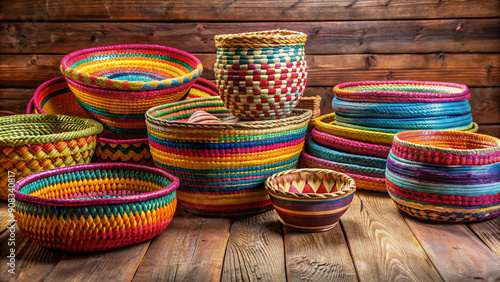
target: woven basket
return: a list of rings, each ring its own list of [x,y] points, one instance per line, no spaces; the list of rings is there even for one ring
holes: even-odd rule
[[[331,113],[320,117],[315,120],[315,128],[319,131],[345,138],[357,141],[370,143],[375,144],[388,146],[392,145],[392,141],[394,137],[394,133],[387,133],[368,130],[352,128],[341,126],[336,125],[335,117],[335,113]],[[456,129],[457,130],[471,132],[477,132],[478,128],[477,124],[473,122],[470,126],[464,128]]]
[[[292,46],[305,44],[307,37],[306,33],[284,30],[270,30],[266,31],[252,32],[235,34],[215,35],[215,46],[219,48],[243,47],[252,48],[260,48],[284,46]]]
[[[393,81],[366,81],[342,83],[333,88],[333,92],[338,99],[348,101],[371,102],[407,103],[411,102],[430,103],[438,103],[460,101],[468,99],[470,95],[469,89],[466,85],[454,83],[414,81],[404,80],[397,80]]]
[[[35,174],[25,178],[16,184],[14,191],[16,201],[15,210],[16,223],[20,230],[28,239],[48,248],[67,251],[88,252],[107,250],[134,244],[151,239],[163,231],[171,220],[176,209],[176,189],[179,185],[179,179],[159,169],[129,164],[89,164],[56,169]]]
[[[97,146],[95,151],[97,159],[97,162],[119,162],[146,165],[153,165],[153,160],[150,151],[148,138],[136,139],[118,140],[99,137],[97,141]]]
[[[283,225],[291,229],[304,232],[319,232],[328,230],[334,227],[338,222],[341,216],[347,211],[353,198],[356,187],[353,179],[346,175],[341,173],[326,169],[291,169],[274,174],[267,179],[265,183],[265,187],[278,214]]]
[[[90,48],[73,52],[63,57],[60,68],[66,79],[90,86],[107,89],[132,90],[144,90],[163,89],[186,86],[185,89],[189,89],[190,85],[201,75],[203,68],[201,62],[195,56],[177,49],[156,45],[117,45],[111,46]]]
[[[412,131],[396,134],[391,152],[388,158],[386,173],[387,189],[391,197],[399,208],[411,215],[422,219],[453,222],[466,222],[490,219],[500,215],[500,139],[485,135],[462,132],[440,131]]]
[[[386,191],[386,187],[384,175],[381,172],[384,170],[378,168],[366,167],[350,164],[336,162],[330,161],[315,157],[311,155],[304,151],[301,157],[304,167],[315,168],[328,169],[344,173],[354,179],[357,188],[360,189],[375,191],[384,192]]]
[[[102,125],[95,121],[82,118],[57,115],[43,115],[34,114],[30,115],[20,115],[0,117],[0,200],[6,200],[9,193],[8,183],[12,177],[19,180],[33,173],[70,165],[89,163],[94,153],[97,135],[103,130]]]
[[[178,191],[179,205],[183,209],[196,214],[216,216],[225,216],[257,213],[272,208],[269,198],[262,186],[266,178],[272,174],[295,166],[303,146],[308,121],[312,111],[304,110],[297,110],[289,117],[279,120],[230,123],[206,124],[188,123],[186,122],[194,112],[202,110],[216,116],[223,121],[233,118],[218,96],[182,101],[153,108],[148,111],[146,119],[152,155],[156,165],[179,177],[182,183]]]

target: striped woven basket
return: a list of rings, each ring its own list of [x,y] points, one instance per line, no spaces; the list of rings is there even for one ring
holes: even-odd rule
[[[93,120],[59,115],[31,114],[0,117],[0,200],[6,200],[12,187],[7,185],[14,179],[19,180],[35,172],[72,165],[89,163],[94,153],[97,135],[103,130],[102,125]]]
[[[500,139],[485,135],[463,132],[441,131],[410,131],[396,134],[393,146],[387,162],[386,176],[387,188],[389,194],[399,208],[411,215],[422,219],[438,221],[457,222],[479,221],[494,218],[500,215]]]
[[[203,78],[199,78],[196,82],[191,88],[188,93],[186,99],[201,98],[205,97],[218,96],[219,92],[216,85],[212,82]]]
[[[16,223],[20,230],[28,239],[48,248],[67,251],[88,252],[107,250],[134,244],[151,239],[163,231],[172,219],[176,209],[176,189],[179,185],[179,179],[159,169],[129,164],[90,164],[67,167],[38,173],[25,178],[16,184],[14,191],[16,201],[15,210]]]
[[[196,214],[215,216],[227,216],[257,213],[271,208],[269,197],[263,187],[264,180],[272,173],[295,167],[303,146],[308,121],[312,113],[308,110],[297,110],[289,117],[279,120],[230,123],[224,121],[234,118],[225,107],[219,97],[208,97],[177,102],[153,108],[147,112],[147,122],[151,151],[155,164],[180,178],[181,185],[178,191],[179,206],[183,209]],[[222,123],[199,124],[186,122],[192,114],[200,109],[221,119]]]
[[[287,227],[294,230],[306,232],[319,232],[328,230],[334,227],[338,222],[341,216],[347,211],[353,198],[356,187],[353,179],[344,174],[330,170],[324,169],[291,169],[274,174],[267,179],[265,183],[265,187],[278,214],[282,223]]]

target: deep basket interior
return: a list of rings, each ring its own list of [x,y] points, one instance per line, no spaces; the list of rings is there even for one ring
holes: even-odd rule
[[[112,198],[136,195],[159,190],[171,184],[171,181],[164,177],[147,171],[120,170],[107,169],[109,170],[99,169],[101,170],[91,170],[71,172],[63,174],[58,174],[31,182],[24,186],[19,191],[20,193],[48,199],[56,199],[79,200],[89,199]]]
[[[34,120],[29,122],[27,121],[23,121],[18,123],[2,124],[0,128],[0,136],[5,138],[14,136],[17,137],[31,137],[70,132],[79,131],[87,129],[90,127],[88,124],[78,123],[66,121],[51,121],[46,123],[42,120],[38,121]]]
[[[452,135],[440,134],[434,135],[430,134],[428,135],[414,135],[404,136],[402,140],[413,143],[426,146],[432,146],[442,148],[455,149],[459,150],[470,149],[470,150],[492,148],[500,146],[500,142],[495,142],[495,140],[490,138],[486,138],[482,135]]]
[[[346,87],[342,88],[345,90],[368,91],[374,91],[397,92],[429,92],[433,93],[456,94],[463,92],[463,89],[455,87],[448,86],[432,85],[420,85],[398,84],[381,84],[377,85],[358,85]]]
[[[309,172],[301,172],[299,173],[285,174],[272,179],[272,185],[277,190],[294,193],[316,193],[320,194],[327,193],[334,193],[340,191],[349,187],[348,182],[342,180],[340,177],[329,174]]]

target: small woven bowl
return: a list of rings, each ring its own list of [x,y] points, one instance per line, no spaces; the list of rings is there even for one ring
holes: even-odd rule
[[[94,120],[60,115],[32,114],[30,115],[19,115],[0,117],[0,200],[6,200],[10,191],[8,185],[11,179],[19,180],[31,174],[45,170],[78,164],[90,164],[96,145],[97,136],[103,129],[102,125]]]
[[[80,50],[70,53],[63,58],[60,67],[61,71],[67,79],[83,84],[99,88],[126,90],[144,90],[163,89],[182,86],[193,82],[201,75],[203,68],[198,58],[186,52],[172,48],[156,45],[116,45],[114,46],[98,47]]]
[[[46,171],[29,176],[16,183],[14,193],[16,199],[15,212],[17,226],[28,239],[48,248],[66,251],[87,252],[107,250],[134,244],[151,239],[163,231],[172,219],[176,209],[176,190],[179,185],[179,179],[159,169],[129,164],[90,164],[62,168]]]
[[[305,232],[319,232],[326,231],[334,227],[338,222],[340,218],[348,209],[352,201],[356,187],[354,180],[345,174],[326,169],[292,169],[277,173],[272,175],[266,180],[265,185],[267,191],[283,225],[293,230]]]
[[[134,164],[147,165],[152,166],[154,163],[150,151],[148,138],[121,140],[99,137],[97,141],[97,145],[95,151],[97,162],[118,162]]]
[[[438,221],[459,222],[479,221],[494,218],[500,215],[500,139],[485,135],[462,132],[440,131],[410,131],[396,134],[392,150],[388,157],[386,173],[387,189],[391,197],[399,208],[411,215],[422,219]]]

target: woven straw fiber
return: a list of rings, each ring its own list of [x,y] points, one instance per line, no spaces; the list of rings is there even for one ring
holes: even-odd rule
[[[289,117],[279,120],[258,121],[233,123],[202,124],[186,122],[193,113],[201,110],[214,115],[223,121],[233,118],[218,96],[177,102],[153,108],[148,111],[146,119],[152,155],[156,166],[164,169],[179,177],[182,183],[178,191],[179,204],[181,208],[190,212],[203,215],[222,216],[257,213],[272,208],[267,192],[263,188],[264,181],[271,174],[295,166],[303,146],[308,121],[311,116],[311,110],[297,110]]]
[[[17,226],[28,239],[48,248],[75,252],[92,252],[112,249],[134,244],[151,239],[163,231],[172,219],[176,209],[176,195],[175,191],[179,184],[179,179],[159,169],[129,164],[90,164],[73,166],[46,171],[27,177],[17,183],[14,189],[14,194],[16,199],[15,212]]]
[[[8,192],[8,182],[9,172],[15,174],[15,179],[19,180],[35,172],[71,165],[89,163],[96,147],[96,135],[102,131],[102,125],[95,121],[88,119],[58,115],[45,115],[34,114],[30,115],[20,115],[0,117],[0,200],[6,200]]]
[[[281,222],[286,226],[295,230],[309,232],[319,232],[328,230],[334,227],[338,222],[341,217],[349,207],[352,201],[356,187],[353,179],[344,174],[330,170],[324,169],[291,169],[274,174],[266,180],[265,186],[271,198],[273,205],[278,213]]]
[[[307,37],[306,33],[277,29],[279,30],[273,30],[253,32],[235,34],[215,35],[215,46],[219,48],[240,47],[257,48],[261,48],[283,46],[291,46],[305,44]]]
[[[497,217],[500,213],[500,139],[485,135],[463,132],[441,131],[411,131],[396,134],[393,147],[387,161],[386,178],[388,193],[400,209],[411,215],[422,219],[438,221],[459,222],[481,221]]]
[[[196,82],[190,89],[187,95],[186,99],[200,98],[214,96],[218,96],[219,92],[216,85],[212,82],[203,78],[199,78]]]
[[[153,160],[150,151],[148,138],[136,139],[118,140],[98,137],[97,146],[95,151],[98,162],[119,162],[146,165],[153,165]]]
[[[195,56],[177,49],[156,45],[117,45],[84,49],[70,53],[63,58],[60,68],[65,77],[70,80],[98,88],[128,90],[144,90],[163,89],[181,86],[194,81],[201,75],[203,68],[202,64]]]

